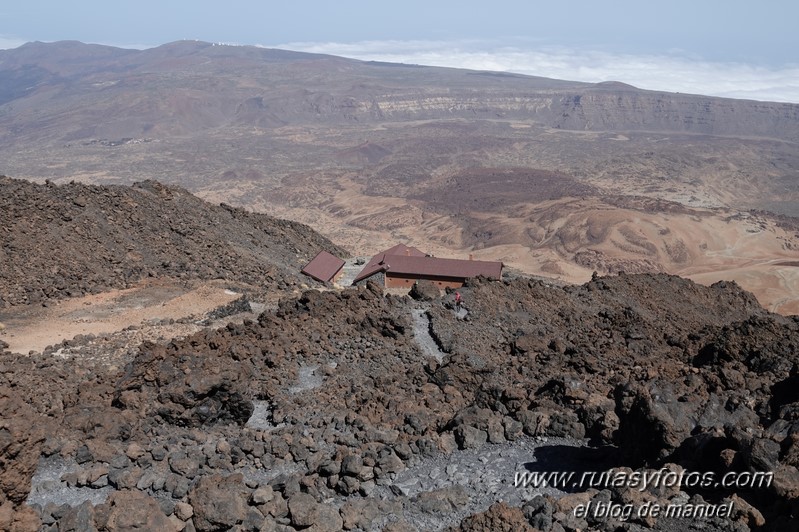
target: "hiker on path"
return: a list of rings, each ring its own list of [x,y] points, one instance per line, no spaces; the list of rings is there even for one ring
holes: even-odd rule
[[[460,311],[462,304],[462,298],[460,292],[456,291],[455,295],[455,299],[456,311]]]

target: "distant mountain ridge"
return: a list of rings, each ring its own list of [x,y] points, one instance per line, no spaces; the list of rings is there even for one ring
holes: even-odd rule
[[[499,260],[524,272],[584,283],[595,271],[660,272],[736,279],[771,309],[786,312],[798,307],[799,295],[799,274],[782,263],[793,260],[799,234],[762,211],[799,217],[799,105],[641,90],[619,82],[585,83],[506,73],[362,61],[326,55],[188,41],[181,41],[145,50],[127,50],[75,42],[33,43],[0,54],[0,174],[37,181],[129,184],[147,179],[182,187],[200,197],[305,223],[361,256],[403,241],[442,256]]]
[[[642,90],[620,83],[581,83],[526,76],[411,65],[387,69],[387,63],[367,62],[331,56],[245,46],[215,45],[203,42],[181,41],[145,50],[131,50],[67,41],[52,43],[29,43],[16,49],[0,51],[0,128],[25,132],[30,139],[55,136],[72,140],[105,134],[96,115],[117,121],[113,133],[121,137],[139,137],[168,120],[173,133],[238,124],[263,126],[326,122],[358,122],[467,117],[535,119],[547,127],[592,131],[621,130],[755,136],[799,140],[799,105],[728,99]],[[205,108],[206,117],[198,123],[188,118],[185,106]],[[260,98],[264,104],[241,115],[239,106],[253,98]],[[134,104],[158,101],[173,98],[172,110],[151,103],[145,108]],[[128,99],[131,103],[108,106],[110,102]],[[35,100],[35,115],[27,107]],[[13,140],[6,137],[1,139],[3,145]]]

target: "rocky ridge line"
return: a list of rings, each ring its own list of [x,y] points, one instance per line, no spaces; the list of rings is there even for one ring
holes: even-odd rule
[[[304,225],[224,205],[214,206],[179,188],[166,186],[154,181],[146,181],[130,186],[99,186],[76,183],[57,185],[50,183],[42,185],[0,176],[0,287],[0,307],[34,303],[128,287],[147,277],[190,279],[224,279],[246,283],[267,290],[283,289],[297,284],[299,269],[322,248],[346,257],[346,252]]]

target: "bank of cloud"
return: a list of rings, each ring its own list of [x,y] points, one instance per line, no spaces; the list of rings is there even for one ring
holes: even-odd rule
[[[774,67],[738,63],[705,61],[676,51],[672,54],[654,55],[623,54],[557,46],[536,46],[533,41],[527,46],[505,46],[479,41],[392,41],[365,41],[352,43],[320,42],[283,43],[274,47],[317,53],[324,53],[366,60],[511,72],[544,77],[585,82],[620,81],[645,89],[757,100],[799,103],[799,64]]]

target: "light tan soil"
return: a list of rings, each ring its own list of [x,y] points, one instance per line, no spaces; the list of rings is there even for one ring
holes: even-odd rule
[[[10,351],[19,353],[40,352],[47,347],[79,335],[98,335],[114,333],[131,326],[152,325],[159,324],[159,334],[166,336],[176,336],[192,332],[194,327],[168,321],[200,316],[237,298],[240,294],[227,288],[222,281],[197,282],[188,285],[166,280],[144,282],[135,288],[107,292],[52,303],[47,307],[35,305],[6,309],[0,316],[0,322],[5,323],[5,329],[0,331],[0,339],[9,344]]]

